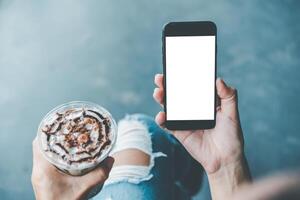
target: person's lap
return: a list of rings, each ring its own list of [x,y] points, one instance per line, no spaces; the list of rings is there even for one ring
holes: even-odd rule
[[[152,160],[150,163],[149,174],[144,177],[129,177],[125,174],[128,167],[133,167],[128,165],[122,166],[122,172],[112,173],[112,177],[110,177],[100,193],[92,199],[111,199],[116,200],[120,199],[124,200],[145,199],[189,199],[188,195],[178,187],[176,181],[186,174],[191,162],[191,157],[176,140],[157,125],[151,117],[141,114],[136,114],[132,115],[129,115],[124,118],[118,134],[122,133],[122,127],[127,126],[127,131],[134,137],[137,130],[133,127],[138,123],[145,127],[145,134],[150,134],[151,140],[149,145],[152,146],[151,152],[142,148],[137,144],[138,148],[144,152],[147,152]],[[130,149],[134,149],[136,144],[132,143],[132,139],[122,136],[121,139],[128,140],[131,145],[127,147]],[[142,168],[147,166],[133,166],[137,171],[140,167]],[[120,173],[124,174],[124,178],[120,178]],[[116,144],[118,145],[122,145],[120,141]],[[132,170],[127,171],[131,174]],[[141,128],[138,134],[141,134]],[[114,177],[118,175],[118,179]],[[132,129],[128,128],[132,126]],[[139,142],[138,140],[133,142]],[[140,135],[136,137],[141,137]]]

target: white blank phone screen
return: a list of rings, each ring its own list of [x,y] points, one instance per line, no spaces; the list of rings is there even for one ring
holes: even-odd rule
[[[215,81],[215,36],[166,36],[166,57],[166,90],[167,120],[214,120],[214,105]]]

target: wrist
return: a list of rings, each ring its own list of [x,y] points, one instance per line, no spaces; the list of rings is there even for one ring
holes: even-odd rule
[[[74,194],[69,194],[65,192],[59,191],[52,187],[50,189],[47,185],[43,185],[43,186],[36,188],[34,187],[35,196],[36,200],[55,200],[59,199],[61,200],[76,199],[80,199],[78,198],[74,198],[73,195]],[[50,191],[52,192],[49,192]]]
[[[212,173],[207,174],[211,190],[212,195],[212,199],[230,199],[230,196],[242,185],[251,182],[251,178],[248,166],[247,161],[244,155],[241,156],[241,157],[233,161],[222,166],[216,171]]]

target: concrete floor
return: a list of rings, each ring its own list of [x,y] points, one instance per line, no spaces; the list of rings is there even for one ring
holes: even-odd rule
[[[213,20],[218,26],[218,74],[239,90],[240,110],[246,145],[246,152],[253,175],[257,177],[279,170],[300,166],[300,139],[299,135],[300,89],[299,83],[300,47],[300,14],[298,1],[241,1],[204,1],[194,0],[182,1],[178,0],[168,1],[95,1],[18,1],[0,0],[0,109],[1,113],[0,130],[0,199],[33,199],[30,178],[32,164],[31,149],[31,142],[35,135],[38,124],[43,116],[53,107],[59,104],[73,100],[86,100],[98,103],[110,110],[118,120],[126,113],[143,112],[153,116],[159,109],[152,99],[153,83],[153,74],[162,71],[161,60],[161,31],[164,24],[169,21],[198,20]],[[206,179],[204,186],[196,197],[207,199],[209,194]]]

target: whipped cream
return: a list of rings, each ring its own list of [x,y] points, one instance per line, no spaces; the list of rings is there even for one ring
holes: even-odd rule
[[[70,108],[63,111],[55,112],[49,115],[48,119],[42,124],[40,132],[41,146],[44,152],[51,160],[55,160],[56,164],[70,168],[84,169],[98,162],[99,158],[102,154],[113,143],[110,139],[111,129],[111,123],[110,118],[105,116],[97,111],[97,109],[87,108]]]

